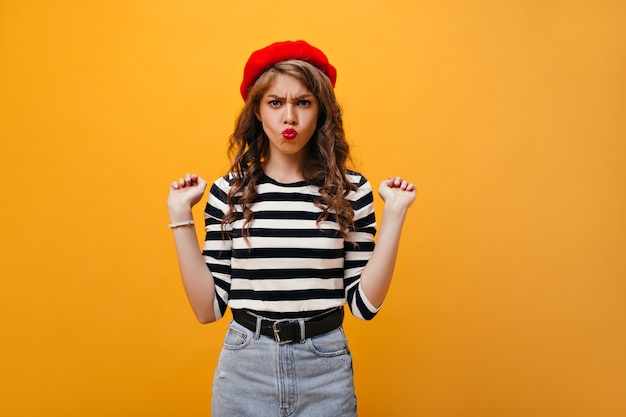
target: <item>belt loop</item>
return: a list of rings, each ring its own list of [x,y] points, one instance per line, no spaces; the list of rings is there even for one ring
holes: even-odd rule
[[[260,336],[262,320],[262,317],[257,315],[256,318],[256,325],[254,337],[254,340],[259,340]]]
[[[304,343],[306,338],[305,326],[305,322],[303,318],[299,318],[298,321],[300,328],[300,343]]]

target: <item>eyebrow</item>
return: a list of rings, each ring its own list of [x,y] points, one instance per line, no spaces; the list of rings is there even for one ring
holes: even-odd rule
[[[312,93],[306,93],[294,98],[296,99],[294,100],[306,99],[304,98],[309,98],[314,95],[310,94]],[[286,98],[285,97],[281,97],[273,94],[268,94],[267,98],[271,98],[279,100],[286,100]]]

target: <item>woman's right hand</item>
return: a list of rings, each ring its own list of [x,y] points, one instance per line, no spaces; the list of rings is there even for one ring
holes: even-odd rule
[[[167,202],[171,220],[174,221],[187,220],[177,218],[178,216],[188,214],[192,207],[200,201],[204,194],[207,184],[205,180],[195,174],[186,174],[184,177],[171,183]]]

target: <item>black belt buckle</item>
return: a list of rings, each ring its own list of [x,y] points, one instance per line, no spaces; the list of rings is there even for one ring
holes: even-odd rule
[[[281,345],[284,344],[288,344],[294,342],[294,339],[288,339],[282,340],[280,334],[282,325],[285,324],[293,324],[298,322],[293,320],[287,319],[283,319],[285,320],[278,320],[273,322],[272,327],[273,331],[276,342]]]

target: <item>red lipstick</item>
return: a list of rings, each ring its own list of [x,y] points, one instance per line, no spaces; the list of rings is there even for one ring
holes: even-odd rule
[[[297,132],[296,130],[292,128],[287,128],[289,129],[285,129],[282,133],[283,138],[288,140],[292,140],[293,139],[297,136]]]

